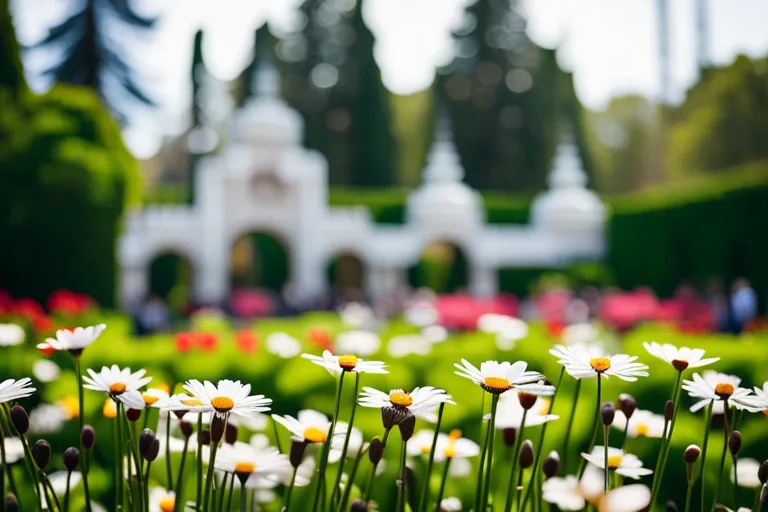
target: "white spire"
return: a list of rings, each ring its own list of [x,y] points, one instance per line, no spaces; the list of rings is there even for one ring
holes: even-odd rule
[[[549,187],[553,189],[585,188],[587,181],[587,176],[583,169],[581,158],[572,133],[569,129],[564,131],[557,149],[556,155],[554,159],[553,167],[548,179]]]
[[[449,182],[461,182],[464,176],[464,170],[461,164],[459,156],[452,138],[451,127],[451,121],[447,111],[441,110],[437,120],[437,128],[433,144],[428,157],[428,162],[427,166],[423,172],[423,179],[426,183]]]
[[[257,65],[257,69],[252,79],[251,90],[254,96],[261,98],[279,98],[279,79],[278,74],[270,58],[265,53],[261,60]]]

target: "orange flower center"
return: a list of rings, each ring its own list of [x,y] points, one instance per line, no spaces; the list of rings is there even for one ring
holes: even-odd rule
[[[492,393],[498,393],[506,391],[511,388],[510,381],[507,379],[500,377],[485,377],[483,383],[486,390]]]
[[[238,462],[235,466],[235,473],[245,474],[249,474],[253,472],[255,468],[255,464],[251,462]]]
[[[158,389],[168,394],[170,394],[170,387],[166,384],[162,383],[155,386]]]
[[[637,436],[641,436],[648,437],[649,430],[649,426],[646,424],[638,424],[636,427],[636,434]]]
[[[314,427],[309,427],[304,430],[304,437],[305,441],[312,443],[324,443],[327,439],[327,432],[318,428]]]
[[[444,450],[444,455],[448,458],[453,458],[456,454],[455,449],[456,441],[461,438],[461,430],[455,429],[450,432],[448,442]]]
[[[163,512],[173,512],[175,508],[175,498],[168,496],[161,499],[158,504],[159,509]]]
[[[410,407],[413,403],[413,399],[409,393],[400,391],[390,393],[389,399],[392,404],[405,407]]]
[[[104,416],[110,419],[116,418],[117,414],[117,410],[115,402],[111,399],[107,399],[104,404],[103,411]]]
[[[725,399],[729,397],[733,394],[734,390],[734,386],[729,383],[718,383],[715,388],[715,392],[720,398]]]
[[[211,399],[211,406],[218,412],[227,412],[234,408],[234,402],[231,398],[227,397],[218,396]]]
[[[545,416],[549,414],[551,406],[551,400],[544,398],[539,397],[538,399],[540,404],[542,404],[540,410],[538,411],[540,415]]]
[[[596,372],[601,373],[607,371],[611,367],[611,363],[610,358],[604,357],[598,357],[590,359],[590,365]]]
[[[186,406],[192,407],[201,406],[202,404],[201,400],[191,398],[189,399],[185,399],[181,400],[181,403]]]
[[[69,420],[79,415],[79,404],[78,399],[72,396],[68,396],[56,402],[61,409],[64,414],[65,418]]]
[[[111,394],[118,395],[124,393],[127,387],[126,384],[119,382],[115,383],[113,383],[109,388]]]
[[[622,461],[622,455],[616,455],[612,456],[609,456],[607,465],[608,469],[612,469],[614,470],[621,466],[620,465]]]
[[[338,363],[341,368],[346,371],[352,371],[356,367],[358,360],[357,356],[351,355],[342,355],[338,357]]]
[[[159,397],[145,392],[146,393],[142,393],[142,396],[144,401],[146,405],[151,405],[155,403],[159,400]]]

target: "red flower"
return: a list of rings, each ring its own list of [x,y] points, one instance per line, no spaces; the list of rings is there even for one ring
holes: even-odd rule
[[[197,333],[197,342],[201,349],[207,352],[213,352],[217,347],[218,343],[218,339],[215,334],[209,333]]]
[[[42,354],[46,356],[50,356],[57,350],[52,346],[48,344],[43,348],[39,349]]]
[[[14,312],[18,315],[23,317],[32,323],[38,317],[44,315],[44,311],[41,305],[35,300],[27,298],[23,298],[16,301],[14,305]]]
[[[175,341],[176,347],[179,352],[186,352],[190,350],[194,346],[196,342],[194,333],[184,332],[180,332],[175,335]]]
[[[258,346],[258,336],[253,332],[249,330],[245,329],[238,332],[235,338],[235,342],[240,350],[245,353],[256,353]]]
[[[95,303],[89,296],[72,292],[68,290],[57,290],[52,292],[48,299],[48,309],[52,312],[69,316],[78,316],[83,314]]]
[[[53,321],[47,316],[41,314],[31,320],[32,326],[35,331],[39,333],[47,333],[53,330]]]
[[[561,337],[565,327],[563,323],[555,320],[550,320],[546,322],[546,323],[549,334],[554,337],[559,338]]]
[[[326,330],[322,328],[318,327],[312,327],[308,332],[308,339],[314,344],[325,350],[333,351],[332,339],[330,333]]]

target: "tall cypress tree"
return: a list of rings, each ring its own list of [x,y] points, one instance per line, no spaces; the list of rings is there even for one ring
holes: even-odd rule
[[[254,79],[257,71],[265,59],[273,60],[273,49],[274,37],[271,33],[266,22],[256,30],[254,34],[253,55],[252,60],[242,73],[238,79],[238,85],[237,106],[242,107],[254,93],[253,88]],[[257,95],[261,91],[255,91]]]
[[[75,0],[72,12],[60,23],[49,29],[47,36],[37,43],[36,47],[49,49],[53,48],[63,52],[61,60],[45,70],[44,74],[55,81],[86,86],[96,91],[102,101],[121,122],[126,123],[131,100],[152,106],[153,101],[143,90],[125,56],[125,44],[116,36],[113,28],[115,23],[129,26],[139,30],[149,30],[155,25],[156,18],[143,17],[133,10],[128,0]]]
[[[19,46],[17,41],[10,11],[9,0],[0,0],[0,88],[8,88],[14,96],[18,97],[26,88],[26,84],[23,67],[21,63],[19,52]]]

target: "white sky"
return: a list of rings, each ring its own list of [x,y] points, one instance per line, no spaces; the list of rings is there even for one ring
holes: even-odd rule
[[[131,43],[133,63],[143,72],[148,88],[161,106],[158,110],[146,112],[126,134],[127,141],[138,156],[148,156],[156,150],[162,135],[183,130],[183,113],[190,103],[190,84],[189,79],[193,33],[201,26],[205,31],[204,57],[209,68],[218,78],[234,78],[248,63],[254,30],[267,19],[278,28],[291,26],[292,15],[299,0],[134,0],[144,14],[164,14],[153,36]],[[655,0],[520,0],[529,23],[529,34],[536,43],[549,48],[558,47],[561,65],[574,72],[578,97],[591,109],[603,108],[613,96],[632,93],[657,97],[659,80],[657,50]],[[435,66],[449,55],[451,42],[450,29],[460,21],[465,0],[366,0],[365,20],[377,38],[375,54],[382,71],[385,85],[394,93],[407,94],[429,87],[433,77]],[[741,52],[756,57],[768,54],[768,0],[710,0],[710,54],[714,63],[725,63]],[[694,25],[694,0],[669,0],[671,7],[670,19],[673,98],[679,99],[696,76]],[[23,43],[33,43],[58,19],[69,0],[12,0],[19,37]],[[26,61],[28,68],[38,68],[51,56],[32,55]]]

